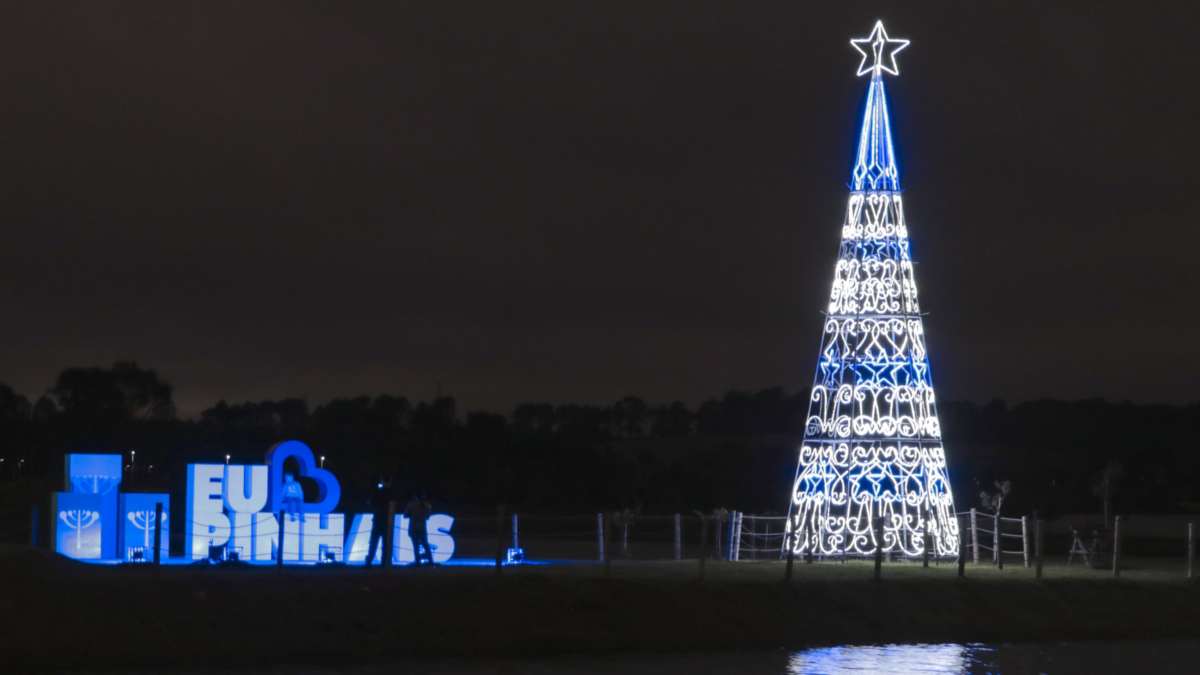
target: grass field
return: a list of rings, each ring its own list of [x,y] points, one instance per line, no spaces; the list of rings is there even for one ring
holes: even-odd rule
[[[958,579],[953,563],[922,569],[919,563],[887,563],[882,583],[873,582],[870,562],[796,564],[791,584],[783,583],[783,563],[707,563],[705,581],[699,581],[697,561],[613,563],[608,577],[602,565],[583,564],[505,569],[501,576],[487,568],[366,570],[338,568],[274,569],[139,568],[83,566],[31,548],[0,550],[5,628],[0,634],[0,659],[18,671],[105,668],[232,667],[276,663],[342,664],[387,663],[417,657],[536,656],[630,651],[675,652],[786,648],[845,643],[1013,641],[1200,637],[1200,587],[1184,579],[1181,561],[1131,560],[1119,580],[1108,571],[1048,564],[1044,580],[1035,582],[1031,569],[967,565],[967,579]]]

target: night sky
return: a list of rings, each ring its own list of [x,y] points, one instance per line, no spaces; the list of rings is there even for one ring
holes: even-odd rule
[[[936,385],[942,399],[1089,397],[1174,402],[1195,401],[1200,334],[1196,157],[1200,156],[1194,5],[1076,2],[829,3],[825,14],[802,2],[530,2],[228,3],[7,3],[0,13],[0,206],[6,237],[0,252],[0,307],[5,308],[0,378],[31,397],[41,394],[63,367],[134,359],[173,382],[182,413],[194,414],[215,401],[394,393],[416,398],[452,393],[467,407],[505,410],[523,400],[605,402],[627,394],[693,403],[731,388],[809,385],[836,253],[865,79],[853,77],[859,58],[846,42],[882,18],[892,36],[912,39],[888,88]]]

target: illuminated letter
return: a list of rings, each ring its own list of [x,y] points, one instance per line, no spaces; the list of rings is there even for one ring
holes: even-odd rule
[[[225,483],[224,496],[224,505],[226,510],[232,513],[256,513],[263,510],[268,498],[268,473],[266,465],[226,465],[224,476]]]
[[[304,514],[301,531],[301,559],[305,561],[320,561],[322,553],[321,549],[334,550],[340,555],[343,544],[344,522],[344,515],[339,513],[323,514],[310,513]]]
[[[253,561],[269,561],[273,559],[273,548],[278,546],[279,524],[275,516],[269,513],[254,513],[253,518]]]
[[[208,546],[220,546],[228,543],[230,532],[229,518],[223,513],[202,512],[194,515],[188,527],[193,530],[188,540],[190,555],[191,559],[200,559],[208,557]]]
[[[282,557],[285,562],[292,561],[298,561],[300,553],[300,538],[301,520],[295,516],[289,514],[284,516],[280,525],[282,532],[282,544],[278,547],[282,549]]]
[[[356,562],[365,562],[367,553],[369,549],[369,538],[371,533],[373,520],[372,514],[356,514],[352,520],[349,532],[346,536],[343,561],[347,563]]]
[[[449,533],[454,521],[454,517],[446,514],[433,514],[427,521],[428,538],[432,551],[432,556],[435,563],[444,563],[453,556],[455,549],[454,539]]]
[[[188,495],[185,526],[185,556],[192,559],[200,559],[208,556],[208,540],[213,540],[215,545],[219,545],[227,540],[229,533],[229,524],[222,512],[223,503],[222,496],[225,465],[221,464],[210,465],[198,464],[190,464],[187,468],[187,491]],[[223,521],[223,529],[213,530],[220,527]],[[197,527],[204,531],[197,532]]]
[[[408,535],[409,529],[409,518],[403,515],[397,514],[395,520],[393,538],[393,564],[410,564],[415,562],[415,557],[411,542]]]
[[[228,518],[231,523],[231,532],[229,540],[231,549],[237,549],[239,560],[246,561],[252,559],[253,533],[253,517],[257,514],[245,513],[229,513]]]

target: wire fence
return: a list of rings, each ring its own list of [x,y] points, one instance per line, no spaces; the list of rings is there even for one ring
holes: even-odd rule
[[[956,514],[961,523],[965,518],[966,528],[960,526],[960,534],[969,538],[971,555],[974,563],[979,563],[981,552],[986,553],[988,558],[1001,567],[1004,563],[1004,555],[1020,557],[1027,568],[1030,563],[1028,517],[1009,517],[972,509],[968,511]]]
[[[522,559],[539,562],[590,563],[696,560],[749,561],[779,561],[786,558],[788,533],[785,516],[720,510],[709,513],[642,514],[624,511],[569,515],[510,513],[456,515],[452,529],[455,558],[491,561],[499,557],[510,560],[510,551],[523,552]],[[957,513],[963,562],[977,565],[1034,567],[1042,563],[1106,570],[1119,575],[1123,570],[1155,567],[1193,575],[1198,517],[1183,515],[1124,515],[1106,519],[1098,514],[1067,515],[1041,521],[1034,515],[1005,515],[974,509]],[[0,542],[51,548],[49,511],[41,506],[23,514],[7,510],[0,518]],[[163,549],[178,556],[186,549],[184,523],[177,518],[163,531]],[[245,521],[230,521],[230,536],[244,536]]]

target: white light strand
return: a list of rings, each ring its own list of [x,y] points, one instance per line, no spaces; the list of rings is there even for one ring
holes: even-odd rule
[[[955,556],[959,535],[941,442],[941,434],[900,195],[892,192],[855,192],[849,196],[843,235],[817,367],[788,521],[791,544],[797,554],[868,556],[877,549],[873,521],[883,517],[883,550],[909,556],[922,555],[927,530],[933,556]]]
[[[851,39],[849,44],[863,56],[857,72],[858,76],[869,74],[877,78],[882,72],[898,77],[899,72],[896,60],[896,55],[910,44],[910,40],[900,39],[893,39],[888,36],[882,21],[877,21],[870,35],[864,38]]]

